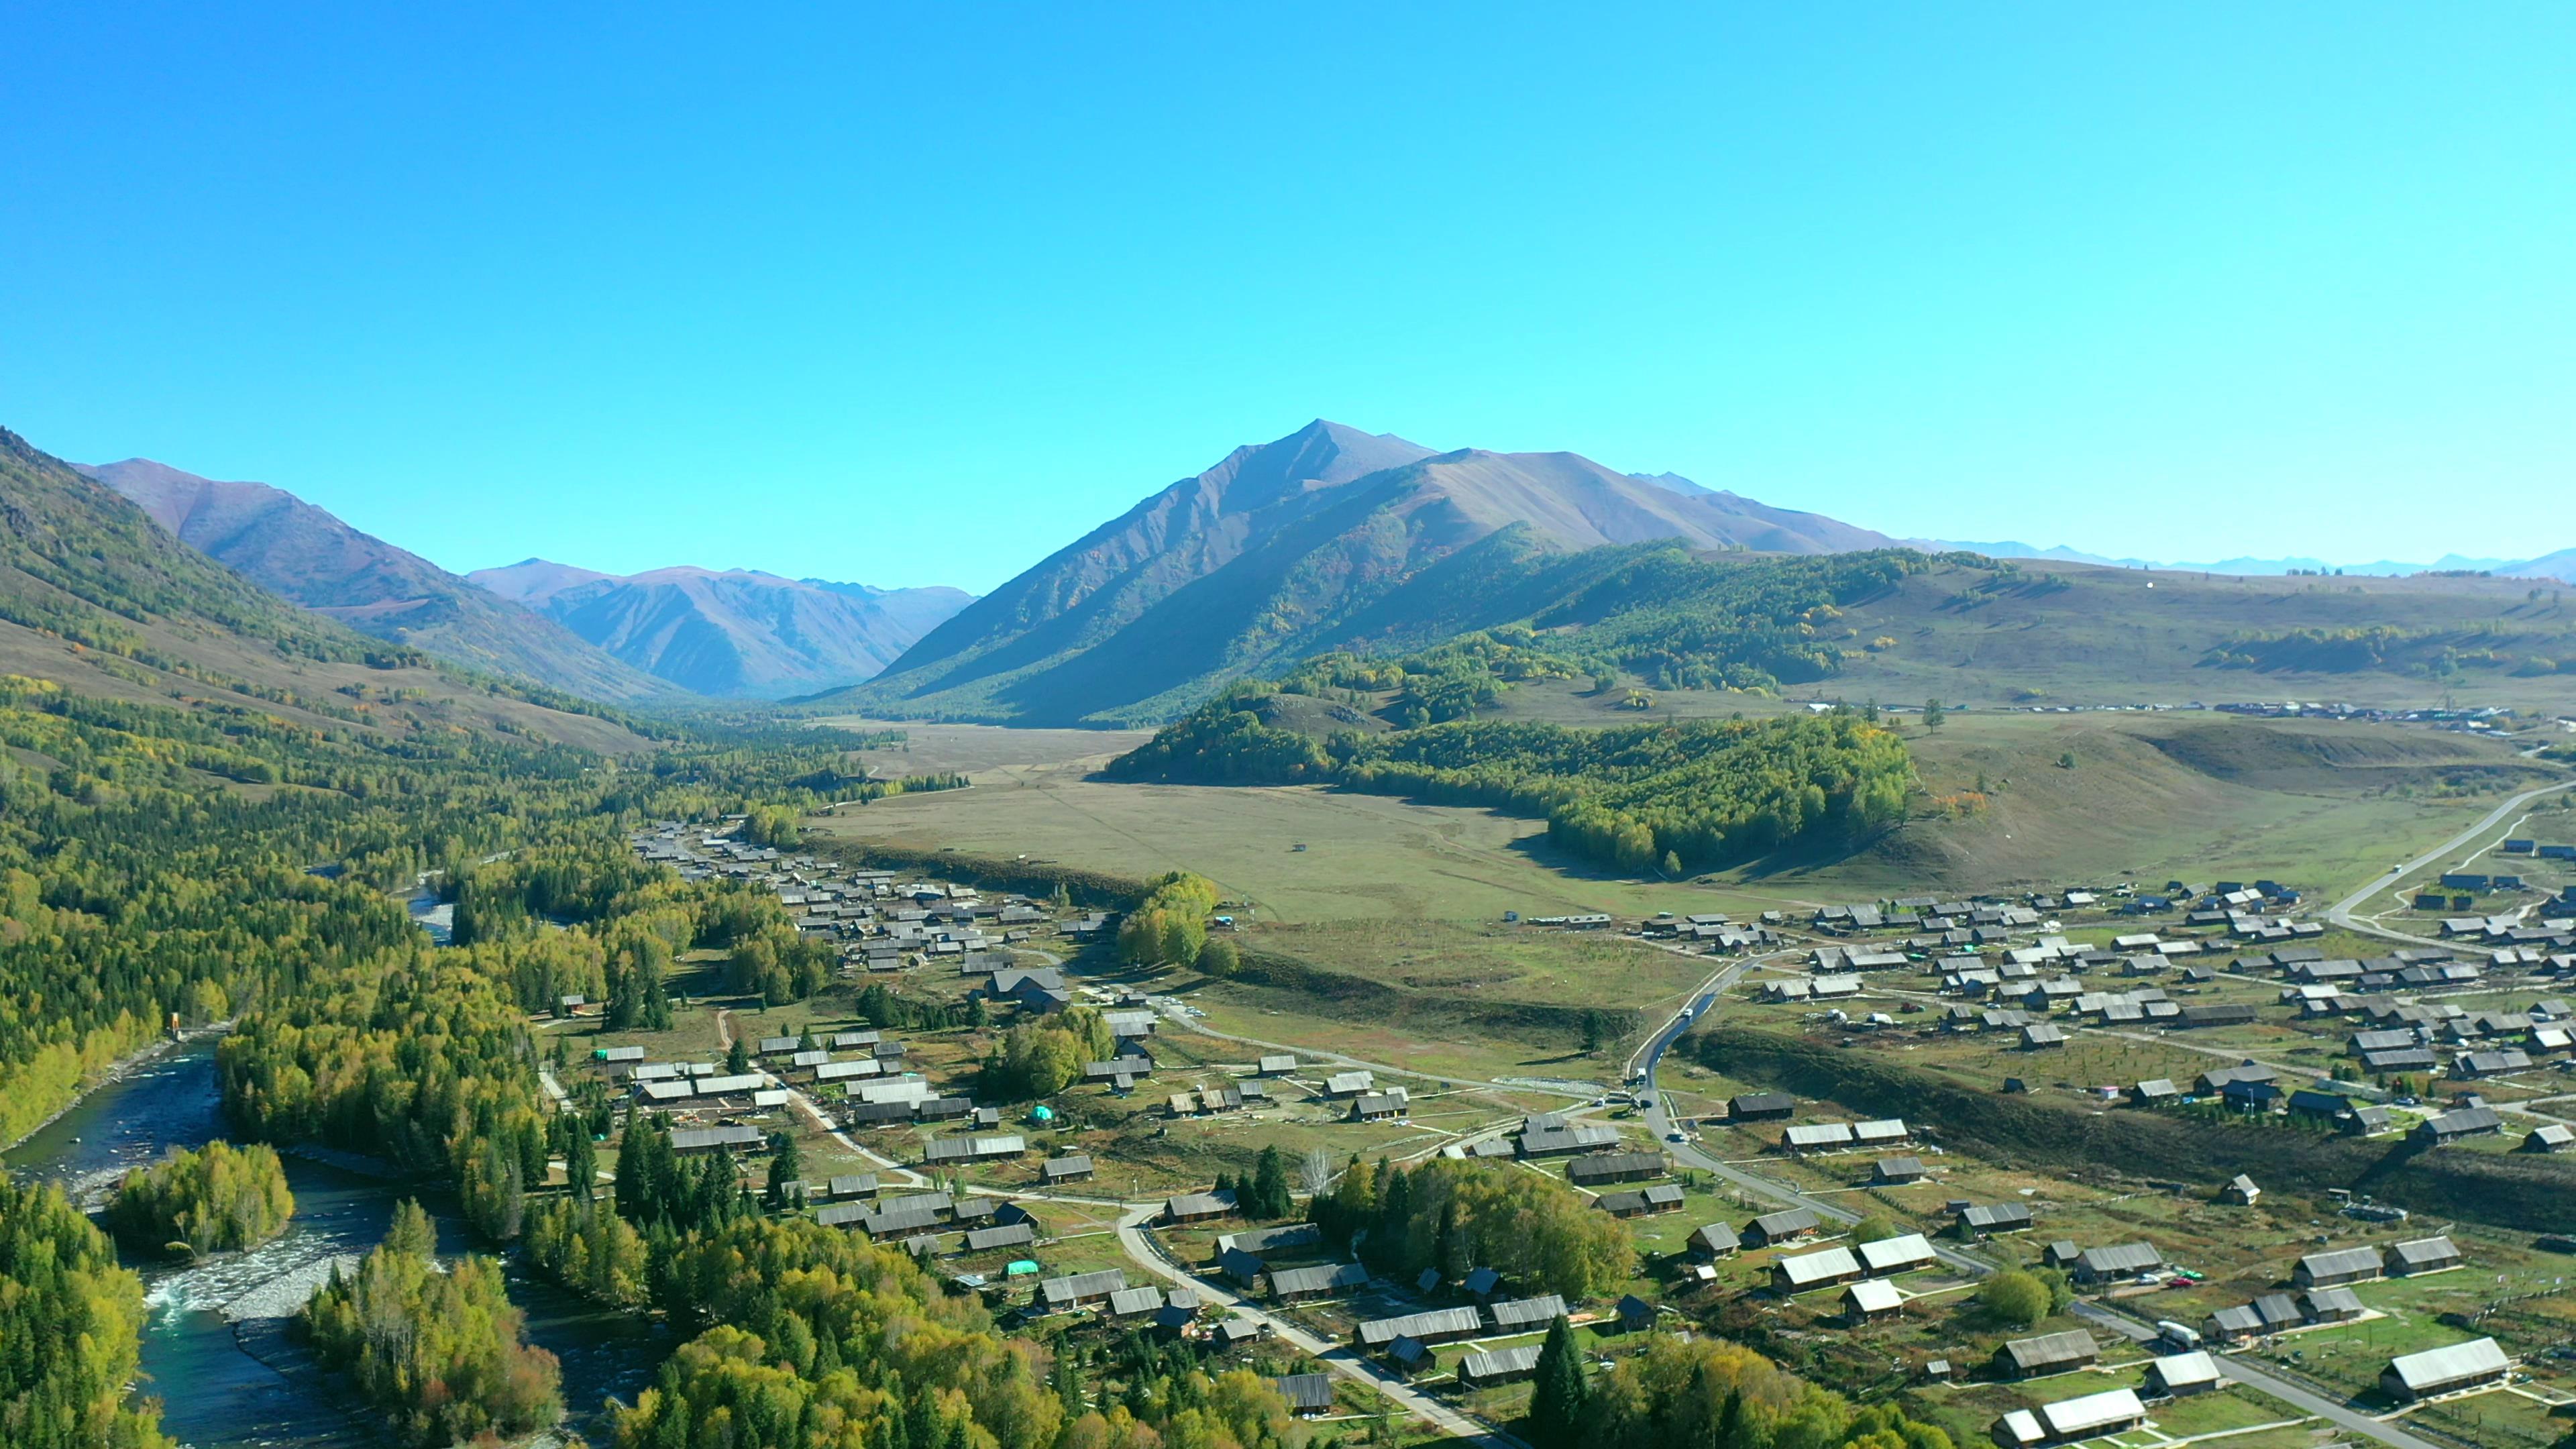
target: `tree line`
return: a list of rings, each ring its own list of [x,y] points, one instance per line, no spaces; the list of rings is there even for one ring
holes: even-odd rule
[[[1373,735],[1342,731],[1322,739],[1266,725],[1237,694],[1203,707],[1109,765],[1112,777],[1210,783],[1332,783],[1348,789],[1488,808],[1549,821],[1551,842],[1582,858],[1634,872],[1707,870],[1788,848],[1845,845],[1903,818],[1914,777],[1910,754],[1895,733],[1855,715],[1647,723],[1590,730],[1530,722],[1465,721]]]

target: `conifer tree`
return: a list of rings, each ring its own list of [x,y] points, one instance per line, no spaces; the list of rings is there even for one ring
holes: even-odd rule
[[[1588,1395],[1582,1360],[1568,1317],[1559,1314],[1551,1324],[1537,1364],[1530,1411],[1531,1437],[1536,1449],[1575,1449],[1582,1437],[1582,1425]]]

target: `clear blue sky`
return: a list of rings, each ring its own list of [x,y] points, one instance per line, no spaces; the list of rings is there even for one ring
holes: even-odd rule
[[[2151,556],[2533,554],[2576,544],[2576,13],[2568,5],[1880,6],[1233,6],[594,7],[102,6],[56,2],[11,9],[0,168],[0,423],[81,462],[144,454],[204,474],[274,481],[459,571],[536,554],[619,572],[681,561],[898,584],[992,585],[1163,483],[1320,415],[1446,448],[1570,449],[1906,535],[2021,539]]]

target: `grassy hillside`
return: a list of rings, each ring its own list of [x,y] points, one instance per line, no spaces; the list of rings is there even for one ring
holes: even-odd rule
[[[568,696],[441,667],[423,651],[372,639],[280,600],[186,546],[152,522],[136,505],[0,429],[0,673],[54,682],[79,695],[221,711],[250,707],[274,718],[319,731],[359,728],[402,735],[488,729],[614,751],[635,749],[646,742],[618,720]]]
[[[1284,576],[1259,575],[1257,556],[1126,612],[1091,603],[1080,627],[1056,622],[980,652],[957,652],[926,673],[914,655],[850,700],[882,715],[1028,722],[1159,723],[1194,707],[1235,677],[1289,670],[1308,655],[1336,650],[1370,658],[1429,648],[1470,631],[1534,630],[1542,646],[1584,670],[1611,669],[1625,685],[1682,696],[1676,714],[1752,710],[1741,691],[1811,698],[1969,704],[2111,704],[2300,699],[2393,708],[2488,704],[2552,712],[2576,710],[2576,608],[2552,582],[2463,576],[2235,578],[2056,564],[2045,569],[1900,550],[1797,557],[1697,554],[1672,543],[1564,551],[1529,530],[1512,527],[1445,554],[1341,554],[1325,576],[1374,581],[1340,590],[1329,605],[1293,601]]]
[[[2546,581],[2468,577],[2231,577],[2059,565],[2002,575],[1950,566],[1910,577],[1846,611],[1843,623],[1861,639],[1890,642],[1849,654],[1823,692],[1852,700],[2095,703],[2300,699],[2411,708],[2456,701],[2558,710],[2576,708],[2576,600]]]
[[[2506,793],[2564,777],[2564,771],[2521,757],[2510,743],[2417,727],[2178,714],[1953,714],[1938,732],[1903,725],[1923,788],[1912,820],[1850,857],[1789,872],[1811,889],[1852,895],[1924,880],[1966,886],[2132,877],[2153,885],[2170,878],[2270,877],[2314,887],[2359,884],[2402,857],[2471,823]]]

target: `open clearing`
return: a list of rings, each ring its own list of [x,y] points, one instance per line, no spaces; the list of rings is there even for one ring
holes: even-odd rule
[[[2518,758],[2507,743],[2407,726],[2251,719],[2200,712],[2159,714],[1964,714],[1937,731],[1902,723],[1930,799],[1984,791],[1985,808],[1957,817],[1918,818],[1853,856],[1827,862],[1775,862],[1674,883],[1618,877],[1550,850],[1542,821],[1315,787],[1236,787],[1117,784],[1091,778],[1098,765],[1139,735],[914,724],[905,748],[867,752],[880,774],[965,769],[974,789],[899,797],[814,822],[822,834],[923,850],[1051,860],[1140,878],[1183,867],[1208,876],[1267,923],[1308,924],[1369,917],[1488,922],[1511,910],[1528,915],[1791,908],[1914,890],[1987,889],[2051,882],[2269,877],[2324,889],[2362,879],[2466,826],[2504,794],[2560,772]]]

